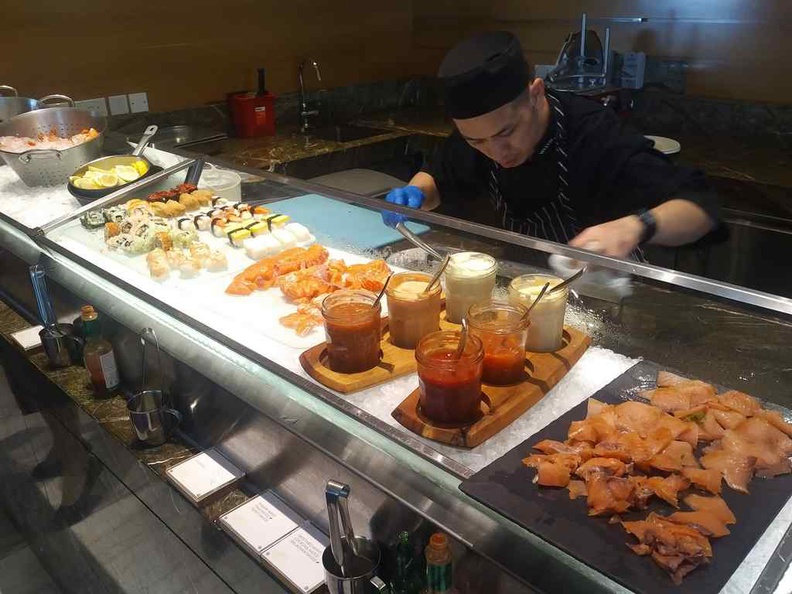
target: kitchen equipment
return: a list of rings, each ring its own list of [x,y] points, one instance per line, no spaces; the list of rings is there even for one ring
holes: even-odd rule
[[[463,317],[461,321],[461,331],[459,335],[459,339],[457,347],[451,359],[459,360],[462,355],[465,349],[466,344],[469,331],[467,319],[466,317]]]
[[[529,306],[527,310],[529,314],[533,309],[541,300],[549,287],[549,283],[545,283],[539,293],[533,301]]]
[[[676,140],[670,138],[659,136],[645,135],[645,137],[653,142],[653,145],[656,150],[666,155],[678,154],[681,150],[681,144]]]
[[[406,239],[432,256],[442,261],[444,258],[439,252],[427,244],[408,228],[404,222],[400,222],[394,228]]]
[[[242,138],[249,138],[261,136],[270,136],[275,134],[275,95],[266,90],[265,73],[264,68],[258,68],[258,89],[255,94],[247,91],[238,93],[232,93],[227,96],[228,106],[236,135]]]
[[[58,323],[54,313],[49,293],[46,284],[44,268],[37,264],[30,267],[29,272],[40,317],[44,328],[38,333],[44,350],[52,367],[57,368],[67,367],[80,362],[82,344],[82,340],[74,335],[74,329],[72,325]]]
[[[570,424],[587,417],[587,400],[578,405],[462,483],[460,487],[463,492],[589,566],[605,574],[631,591],[641,594],[713,594],[721,592],[723,587],[787,502],[792,492],[792,475],[783,475],[768,479],[754,479],[750,484],[750,494],[739,493],[723,485],[722,497],[738,519],[737,523],[729,526],[731,534],[723,538],[712,539],[713,558],[710,564],[697,569],[685,577],[681,585],[676,586],[667,575],[647,557],[639,557],[624,545],[635,541],[618,525],[609,524],[607,518],[588,518],[585,498],[571,501],[567,490],[538,487],[532,483],[534,471],[524,466],[521,461],[531,451],[534,444],[546,439],[565,441]],[[638,391],[652,388],[658,371],[664,368],[650,361],[641,361],[591,397],[607,404],[620,404],[634,398]],[[673,510],[670,506],[655,499],[646,510],[619,514],[622,520],[644,519],[650,511],[660,511],[662,516]]]
[[[148,446],[156,446],[165,443],[176,426],[182,422],[182,414],[176,410],[166,406],[162,386],[162,378],[159,379],[160,389],[146,389],[147,362],[146,349],[147,343],[145,337],[149,333],[153,338],[157,353],[158,371],[162,374],[161,354],[157,336],[152,328],[144,328],[141,333],[142,357],[142,370],[141,391],[133,395],[127,402],[131,423],[139,441]],[[168,416],[173,417],[174,421],[169,421]]]
[[[333,480],[326,482],[326,501],[328,513],[330,534],[330,544],[323,552],[322,561],[325,572],[325,582],[331,594],[370,594],[374,592],[388,592],[387,585],[376,575],[380,562],[380,552],[378,546],[368,538],[355,536],[348,507],[349,486]]]
[[[106,124],[106,117],[93,114],[87,110],[71,107],[52,107],[32,111],[16,116],[0,125],[0,136],[11,136],[34,137],[54,131],[61,137],[66,138],[93,128],[99,133],[98,137],[64,150],[48,149],[35,149],[21,153],[14,153],[0,150],[0,155],[27,186],[52,186],[66,183],[70,174],[82,165],[99,157],[101,152]]]
[[[151,140],[149,144],[152,148],[167,150],[176,147],[185,149],[192,145],[224,140],[228,138],[226,132],[193,126],[185,125],[174,125],[176,126],[160,127],[156,134]],[[142,138],[142,134],[133,134],[126,137],[128,141],[135,144]]]
[[[45,107],[48,102],[56,99],[65,102],[72,107],[74,107],[74,102],[70,97],[60,94],[48,95],[38,100],[26,97],[19,97],[17,91],[14,87],[7,85],[0,85],[0,92],[8,92],[13,93],[13,96],[0,96],[0,123],[20,114],[24,113]]]
[[[561,290],[563,288],[568,286],[582,276],[587,270],[587,266],[585,265],[572,275],[567,278],[557,285],[550,289],[550,293],[554,293]],[[539,297],[535,300],[538,301]],[[540,295],[544,295],[541,292]]]
[[[237,173],[233,171],[219,168],[210,163],[206,163],[198,185],[212,189],[216,194],[232,202],[238,202],[242,200],[241,189],[241,176]]]
[[[439,268],[432,277],[425,289],[423,293],[430,293],[435,284],[438,282],[444,271],[450,261],[450,255],[446,255],[443,260]]]
[[[381,302],[382,298],[385,294],[388,285],[394,273],[391,273],[387,278],[381,290],[377,296],[373,304],[372,303],[372,308],[377,308]]]
[[[610,72],[610,27],[605,29],[605,44],[604,48],[596,32],[587,28],[587,13],[583,12],[581,20],[581,31],[568,34],[565,40],[554,67],[545,77],[550,88],[561,91],[578,91],[607,86],[609,82]]]
[[[586,351],[591,342],[590,336],[568,326],[564,331],[562,348],[552,353],[526,353],[526,360],[524,381],[506,386],[497,386],[482,382],[482,393],[481,418],[468,425],[447,425],[434,422],[424,414],[419,404],[420,390],[416,389],[392,411],[391,416],[404,427],[424,438],[458,447],[471,448],[476,447],[505,428],[542,399],[567,373]],[[441,329],[452,328],[450,324],[441,321]]]
[[[137,161],[144,161],[147,167],[146,172],[137,179],[141,179],[163,169],[154,166],[147,158],[141,155],[158,129],[155,124],[147,127],[146,131],[130,155],[118,155],[101,157],[87,163],[74,171],[71,177],[83,176],[89,167],[100,169],[109,170],[116,166],[121,165],[131,166]],[[114,186],[97,190],[77,188],[69,178],[67,185],[68,191],[74,196],[88,201],[103,197],[131,182],[127,182]]]

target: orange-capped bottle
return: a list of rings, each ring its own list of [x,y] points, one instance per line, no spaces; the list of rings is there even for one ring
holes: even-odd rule
[[[98,314],[91,305],[86,305],[81,308],[82,329],[85,341],[83,352],[85,367],[89,371],[91,383],[98,398],[108,398],[117,394],[120,384],[120,380],[113,348],[110,342],[102,337],[99,323]]]
[[[436,533],[431,536],[428,544],[425,549],[427,581],[427,594],[449,594],[453,592],[452,585],[452,553],[449,546],[447,536],[443,533]]]

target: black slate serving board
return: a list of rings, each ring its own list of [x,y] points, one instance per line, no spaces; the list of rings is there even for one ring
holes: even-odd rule
[[[643,594],[714,594],[719,592],[792,495],[792,474],[769,479],[754,478],[749,486],[750,494],[746,495],[732,490],[724,483],[722,496],[737,517],[737,524],[730,526],[731,534],[721,539],[712,539],[713,557],[710,564],[697,569],[687,576],[681,586],[675,586],[668,575],[649,558],[636,556],[625,544],[636,542],[619,524],[608,524],[608,518],[589,518],[584,498],[569,500],[568,490],[539,487],[532,483],[535,471],[524,466],[521,460],[533,451],[531,445],[545,439],[565,440],[570,422],[586,418],[586,405],[585,401],[462,483],[460,487],[463,492],[616,581],[636,592]],[[637,364],[591,397],[614,405],[636,397],[638,391],[654,387],[657,372],[661,367],[646,360]],[[668,515],[675,509],[655,499],[648,509],[621,515],[624,520],[642,519],[652,510]]]

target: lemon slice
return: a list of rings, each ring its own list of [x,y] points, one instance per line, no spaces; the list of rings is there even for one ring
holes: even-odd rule
[[[119,177],[114,173],[108,173],[99,174],[95,179],[96,184],[103,188],[108,188],[113,187],[119,184]]]
[[[110,171],[106,169],[102,169],[94,166],[89,165],[86,174],[90,172],[95,173],[106,173],[110,172]]]
[[[92,190],[100,189],[100,186],[93,181],[89,179],[81,178],[74,178],[73,185],[79,189]]]
[[[145,174],[148,170],[148,166],[145,161],[140,160],[136,160],[132,165],[141,176]]]
[[[117,176],[124,182],[131,182],[137,180],[141,175],[138,171],[136,167],[128,165],[117,165],[114,169]]]

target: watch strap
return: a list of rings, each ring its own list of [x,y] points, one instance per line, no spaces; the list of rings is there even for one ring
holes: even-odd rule
[[[643,225],[643,230],[638,244],[644,244],[650,241],[655,235],[657,231],[657,220],[650,210],[646,209],[641,209],[635,213]]]

